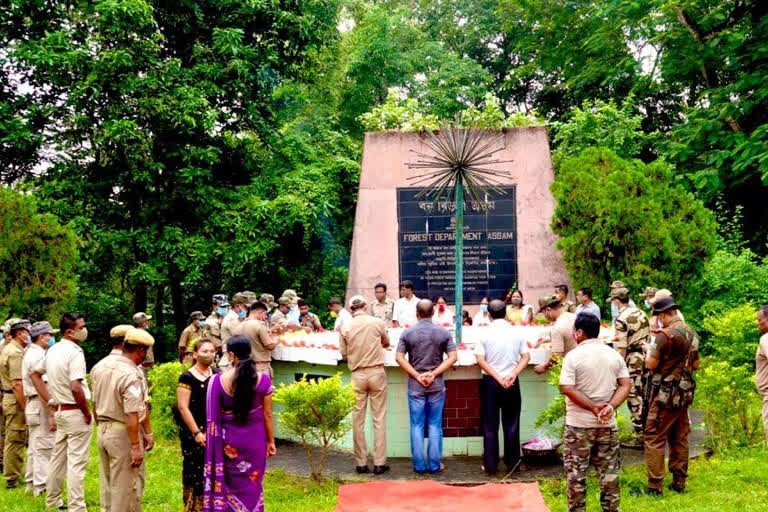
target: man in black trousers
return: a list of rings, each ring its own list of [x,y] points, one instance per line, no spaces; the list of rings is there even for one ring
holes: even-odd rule
[[[499,420],[501,419],[504,435],[504,461],[508,472],[518,471],[520,463],[520,425],[521,395],[518,377],[528,364],[530,357],[529,350],[524,338],[505,320],[506,307],[503,301],[495,300],[489,304],[488,310],[492,321],[489,327],[484,328],[476,347],[477,362],[483,373],[480,390],[482,405],[482,414],[484,445],[484,471],[489,474],[496,474],[499,463]]]

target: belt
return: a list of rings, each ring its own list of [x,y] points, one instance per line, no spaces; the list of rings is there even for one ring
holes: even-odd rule
[[[107,425],[111,424],[117,426],[125,426],[125,423],[121,421],[114,420],[107,418],[100,418],[96,420],[99,425]]]
[[[56,410],[60,412],[61,411],[65,411],[78,410],[81,408],[76,404],[59,404],[56,406]]]
[[[255,361],[256,364],[271,364],[271,361]]]
[[[358,367],[353,370],[354,371],[369,369],[379,368],[383,368],[384,366],[384,364],[379,364],[375,365],[362,367]]]
[[[2,389],[2,392],[8,394],[13,394],[13,391],[11,390]]]

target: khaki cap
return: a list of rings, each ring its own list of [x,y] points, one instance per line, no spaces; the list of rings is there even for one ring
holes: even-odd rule
[[[152,316],[144,312],[137,312],[137,313],[133,315],[132,319],[135,326],[137,326],[142,323],[148,320],[152,320]]]
[[[620,288],[616,288],[611,290],[610,296],[605,300],[609,302],[615,299],[623,300],[625,301],[629,299],[629,292],[627,288],[622,287]]]
[[[542,297],[538,299],[539,309],[540,311],[548,307],[560,307],[561,303],[559,299],[554,295],[548,295]]]
[[[655,295],[658,291],[658,289],[654,287],[646,287],[644,292],[639,296],[644,297],[654,297]]]
[[[278,299],[278,304],[281,305],[287,306],[291,306],[292,302],[290,298],[285,296],[283,296]]]
[[[134,328],[133,326],[126,324],[122,324],[114,327],[110,330],[110,338],[124,338],[128,330]]]
[[[616,280],[617,281],[613,281],[610,287],[611,289],[620,288],[624,288],[626,287],[624,283],[622,281]]]
[[[235,305],[239,304],[244,305],[248,304],[248,298],[244,293],[240,292],[233,294],[232,300],[232,304]]]
[[[290,289],[286,289],[283,293],[282,295],[283,297],[287,297],[292,300],[296,299],[298,298],[298,294],[294,290]]]
[[[649,302],[652,306],[654,304],[661,299],[667,298],[671,298],[672,294],[670,290],[666,289],[659,289],[655,294],[653,298],[649,300]]]
[[[366,301],[364,297],[360,295],[356,295],[351,298],[349,304],[350,307],[358,307],[366,304]]]
[[[155,342],[154,338],[146,331],[142,329],[135,328],[127,329],[124,339],[126,343],[137,345],[142,345],[148,347],[152,347]]]

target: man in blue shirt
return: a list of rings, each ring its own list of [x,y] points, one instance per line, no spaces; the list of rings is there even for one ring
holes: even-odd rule
[[[413,468],[416,473],[439,473],[445,469],[441,461],[442,447],[442,419],[445,400],[445,388],[442,374],[452,367],[457,359],[456,345],[450,332],[444,328],[433,324],[434,307],[432,301],[424,299],[418,302],[416,309],[418,321],[416,325],[404,331],[399,340],[396,359],[398,363],[409,375],[408,394]],[[424,431],[426,423],[428,432],[427,461],[424,457]]]
[[[601,313],[600,309],[593,300],[593,292],[591,288],[581,288],[577,293],[576,297],[579,305],[576,308],[575,312],[577,315],[582,312],[590,313],[597,317],[599,321],[601,318]]]

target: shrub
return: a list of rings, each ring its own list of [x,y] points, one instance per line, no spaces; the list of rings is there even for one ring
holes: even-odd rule
[[[284,407],[279,416],[280,424],[291,434],[299,438],[306,451],[312,479],[320,481],[328,450],[350,430],[351,424],[346,419],[354,408],[356,397],[352,385],[342,385],[340,373],[333,377],[316,380],[308,380],[305,374],[301,381],[288,385],[282,384],[274,393],[274,401]],[[314,456],[313,445],[319,445],[321,450],[318,459]]]
[[[564,421],[566,410],[565,395],[558,393],[536,419],[535,428],[539,428],[546,425],[551,433],[557,435],[562,438],[564,431]],[[562,361],[558,360],[550,369],[548,375],[548,383],[559,390],[559,385],[560,375],[562,368]]]
[[[178,438],[178,426],[176,421],[177,407],[176,391],[179,377],[184,371],[182,364],[177,361],[154,366],[150,371],[148,376],[150,389],[151,417],[152,428],[156,438],[173,439]]]
[[[734,367],[747,366],[753,369],[755,360],[755,343],[759,337],[755,326],[756,308],[749,304],[745,304],[732,309],[711,313],[704,317],[702,324],[704,329],[709,333],[706,344],[701,351],[710,354],[719,361],[724,361]]]
[[[577,156],[564,159],[551,189],[557,203],[552,223],[554,232],[560,237],[557,246],[561,251],[565,265],[573,282],[591,286],[599,298],[607,296],[609,283],[615,279],[622,279],[632,291],[641,291],[645,285],[666,286],[683,289],[701,275],[705,262],[715,249],[715,223],[712,213],[681,186],[674,184],[672,168],[659,160],[650,164],[620,158],[612,150],[589,148]]]
[[[747,365],[734,367],[727,362],[707,359],[697,377],[697,387],[695,399],[695,407],[704,411],[705,415],[704,423],[708,434],[711,447],[716,450],[722,451],[759,444],[763,438],[761,418],[761,398],[755,388],[754,371]]]

